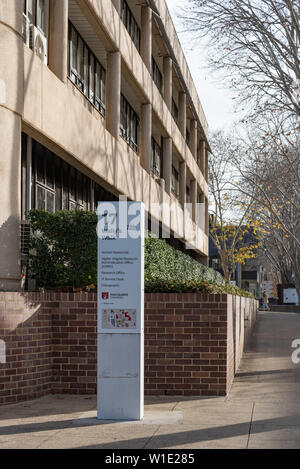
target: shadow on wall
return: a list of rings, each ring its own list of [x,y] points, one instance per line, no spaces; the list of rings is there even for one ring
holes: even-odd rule
[[[1,361],[1,348],[0,352],[0,373],[1,377],[0,388],[0,405],[14,403],[43,396],[51,392],[52,382],[52,331],[51,310],[43,310],[38,302],[27,305],[26,296],[18,293],[0,293],[0,344],[5,343],[5,361]]]
[[[18,216],[10,216],[0,227],[0,247],[1,251],[0,260],[0,290],[7,290],[14,291],[20,289],[20,272],[16,271],[20,263],[19,261],[20,255],[19,236],[20,222]]]

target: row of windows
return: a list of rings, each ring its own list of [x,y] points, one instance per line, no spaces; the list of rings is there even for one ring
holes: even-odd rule
[[[69,23],[69,36],[68,59],[68,68],[69,76],[73,82],[84,94],[101,113],[103,116],[105,113],[106,81],[106,72],[79,34],[70,21]]]
[[[106,74],[105,70],[87,45],[71,22],[69,22],[68,66],[68,72],[69,76],[73,82],[102,114],[105,115],[106,79]],[[48,0],[23,0],[23,8],[24,14],[31,24],[35,25],[46,35],[48,27],[48,23],[49,5]],[[121,102],[121,106],[123,111],[121,126],[121,134],[128,142],[134,150],[138,152],[138,117],[125,99],[126,103]],[[126,0],[122,0],[122,4],[121,17],[138,49],[140,42],[140,31]],[[158,88],[162,93],[163,83],[163,77],[157,64],[152,57],[152,77]],[[171,113],[176,123],[178,123],[178,108],[173,98]],[[190,142],[190,135],[187,129],[186,139],[188,146]]]
[[[133,14],[130,9],[126,0],[122,0],[121,13],[121,18],[138,50],[140,52],[140,41],[141,33]],[[154,58],[152,56],[152,78],[161,94],[163,90],[163,77],[161,72]],[[172,108],[171,112],[172,116],[178,125],[178,108],[173,98],[172,100]],[[188,146],[190,143],[190,133],[187,129],[186,134],[186,142]]]
[[[122,0],[121,7],[121,18],[130,36],[138,51],[140,52],[141,32],[139,27],[135,19],[133,14],[130,9],[126,1],[127,0]]]
[[[98,201],[105,200],[117,200],[115,196],[107,191],[57,156],[37,142],[33,140],[32,145],[32,207],[42,210],[46,210],[50,212],[54,212],[58,210],[90,210],[95,208]]]

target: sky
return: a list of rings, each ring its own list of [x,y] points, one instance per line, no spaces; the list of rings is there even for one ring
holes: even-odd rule
[[[199,44],[191,45],[191,36],[187,33],[183,33],[183,26],[180,20],[177,16],[179,7],[184,7],[188,0],[166,0],[169,9],[185,54],[196,88],[208,122],[210,130],[221,129],[227,129],[237,117],[233,109],[233,102],[230,91],[223,88],[213,80],[209,71],[204,69],[205,62],[205,49]]]

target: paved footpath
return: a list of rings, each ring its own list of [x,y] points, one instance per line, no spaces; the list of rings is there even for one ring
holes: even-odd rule
[[[221,449],[234,448],[238,449],[255,448],[300,448],[300,365],[293,364],[291,358],[292,351],[291,342],[300,337],[300,314],[280,313],[260,313],[258,322],[228,398],[205,398],[199,399],[159,398],[146,400],[145,417],[144,422],[98,422],[95,417],[96,400],[94,396],[48,396],[38,400],[0,408],[0,448],[58,448],[153,449],[200,448]]]

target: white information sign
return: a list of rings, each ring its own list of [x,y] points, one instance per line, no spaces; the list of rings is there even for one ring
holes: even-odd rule
[[[283,300],[284,300],[283,303],[286,304],[293,304],[298,305],[298,296],[297,292],[295,288],[287,288],[289,289],[284,289]]]
[[[132,419],[139,419],[143,418],[144,340],[144,235],[145,212],[144,205],[139,202],[100,202],[98,206],[98,224],[97,228],[98,238],[98,418],[115,420]]]

